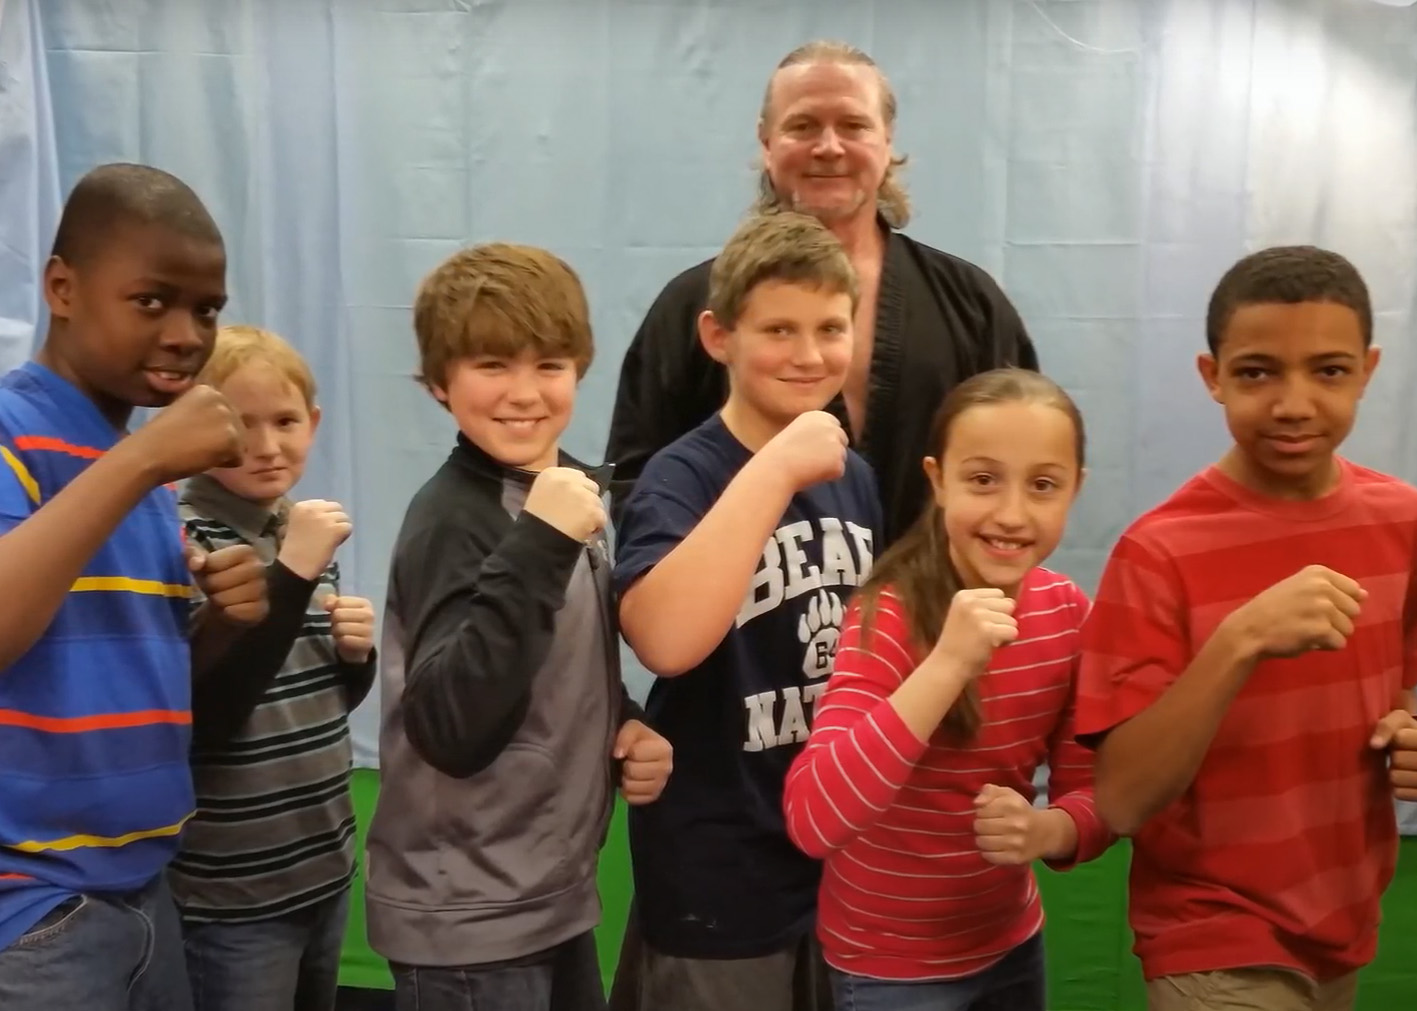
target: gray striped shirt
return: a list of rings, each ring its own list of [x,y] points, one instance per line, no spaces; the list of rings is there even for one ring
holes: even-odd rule
[[[348,787],[352,755],[346,716],[368,689],[372,664],[352,665],[339,660],[330,632],[330,618],[321,605],[326,596],[339,593],[338,565],[333,563],[312,586],[301,625],[283,665],[235,734],[222,741],[197,741],[192,757],[197,812],[184,829],[179,853],[170,866],[171,885],[184,919],[198,922],[259,920],[283,915],[339,893],[352,878],[355,856],[355,822]],[[242,543],[251,545],[268,565],[277,555],[289,502],[271,510],[235,496],[208,476],[191,479],[179,503],[188,536],[208,551]],[[245,676],[238,653],[223,675]]]

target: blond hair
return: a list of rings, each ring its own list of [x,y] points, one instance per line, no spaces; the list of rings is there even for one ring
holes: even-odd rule
[[[496,242],[469,247],[450,256],[421,282],[412,313],[419,354],[419,381],[429,388],[446,386],[448,368],[454,361],[484,355],[515,357],[529,350],[539,357],[564,357],[574,359],[579,376],[583,376],[593,360],[594,348],[587,298],[578,276],[568,264],[543,248]]]
[[[308,408],[315,407],[317,388],[314,376],[306,361],[292,345],[273,331],[250,325],[235,324],[221,327],[218,331],[211,355],[198,377],[198,381],[219,389],[239,369],[250,364],[266,365],[292,384],[302,396]]]
[[[753,288],[767,281],[782,281],[849,295],[854,313],[859,299],[858,278],[844,249],[832,232],[816,218],[795,212],[778,211],[753,216],[740,226],[714,261],[711,269],[708,307],[721,327],[731,330],[736,326]]]
[[[777,72],[792,66],[825,63],[868,67],[874,72],[878,82],[881,102],[880,114],[885,127],[893,132],[897,116],[897,99],[889,81],[872,58],[862,50],[847,43],[827,40],[817,40],[803,44],[786,55],[778,64],[766,87],[759,117],[759,131],[764,132],[772,116],[772,95]],[[877,192],[877,209],[883,219],[894,229],[905,228],[911,217],[911,203],[899,171],[907,164],[907,157],[893,155]],[[758,196],[754,208],[760,214],[783,208],[783,203],[765,167],[760,170]]]

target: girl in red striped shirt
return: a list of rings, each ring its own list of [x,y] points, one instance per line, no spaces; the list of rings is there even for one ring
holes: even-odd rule
[[[1099,856],[1113,840],[1093,808],[1091,754],[1074,742],[1072,714],[1079,628],[1088,609],[1087,597],[1068,579],[1040,566],[1058,544],[1083,477],[1084,430],[1076,405],[1054,382],[1034,372],[1007,368],[977,375],[954,389],[937,414],[931,443],[940,454],[923,462],[934,496],[917,523],[883,555],[853,600],[841,633],[832,676],[817,708],[811,738],[789,773],[784,800],[788,831],[801,850],[825,860],[817,927],[839,1005],[867,1011],[1045,1011],[1043,915],[1031,865],[1038,858],[1059,869]],[[1035,769],[1049,766],[1049,807],[1033,807]]]

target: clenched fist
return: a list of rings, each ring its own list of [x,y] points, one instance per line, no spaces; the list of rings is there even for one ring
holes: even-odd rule
[[[575,468],[553,467],[540,472],[533,483],[523,508],[576,542],[586,542],[605,526],[606,512],[597,484],[588,476]]]
[[[265,568],[253,548],[244,544],[229,546],[207,553],[188,541],[185,549],[188,565],[210,608],[230,624],[248,626],[257,624],[267,616],[268,604]]]
[[[240,465],[242,459],[244,430],[239,418],[223,395],[208,385],[196,385],[161,411],[129,437],[134,451],[156,468],[157,484],[165,484],[219,467]]]
[[[1370,741],[1370,746],[1377,750],[1387,749],[1389,753],[1389,777],[1397,800],[1417,801],[1417,719],[1411,713],[1401,708],[1390,713],[1380,721]]]
[[[1013,614],[1015,602],[1000,589],[985,587],[958,591],[953,597],[939,638],[934,648],[936,653],[959,664],[975,677],[987,667],[994,650],[1018,637],[1018,626]]]
[[[315,580],[329,566],[338,548],[352,533],[352,524],[350,518],[339,503],[322,500],[307,500],[296,503],[291,508],[278,557],[279,561],[295,574],[306,580]]]
[[[797,491],[840,478],[845,472],[849,439],[841,424],[835,416],[823,411],[811,411],[799,415],[760,450],[760,455],[770,459],[775,469],[780,469]]]
[[[1353,630],[1367,592],[1353,579],[1319,565],[1311,565],[1265,590],[1235,612],[1232,617],[1240,621],[1249,639],[1257,644],[1259,656],[1266,658],[1292,657],[1316,649],[1337,650],[1342,648]]]
[[[974,826],[977,847],[985,861],[997,865],[1025,865],[1041,858],[1061,858],[1076,849],[1076,828],[1068,814],[1058,809],[1039,810],[1013,789],[989,784],[976,797],[974,803],[976,814]],[[1071,828],[1071,840],[1065,837]]]
[[[664,789],[672,769],[672,746],[666,739],[638,720],[628,720],[618,731],[612,755],[623,762],[621,792],[627,803],[634,805],[647,804],[657,799]]]
[[[331,595],[323,600],[323,607],[331,616],[332,635],[339,657],[348,663],[358,664],[367,661],[374,647],[375,614],[372,603],[364,598]]]

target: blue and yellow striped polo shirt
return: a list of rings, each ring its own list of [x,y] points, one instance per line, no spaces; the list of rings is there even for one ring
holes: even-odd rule
[[[155,880],[176,850],[178,834],[194,808],[188,754],[190,739],[190,658],[187,629],[191,579],[184,562],[175,491],[162,486],[149,493],[90,560],[42,637],[21,658],[0,672],[0,950],[11,945],[48,911],[75,893],[135,891]],[[0,378],[0,534],[15,528],[114,444],[120,435],[83,393],[47,368],[31,362]],[[5,606],[23,606],[13,596]]]

